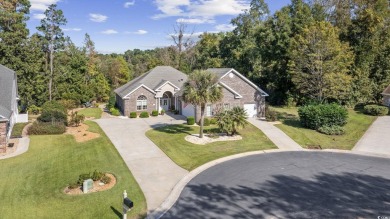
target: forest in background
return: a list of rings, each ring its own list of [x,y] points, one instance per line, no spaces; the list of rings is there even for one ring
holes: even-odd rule
[[[266,3],[262,0],[252,0],[249,9],[230,21],[236,27],[232,32],[205,33],[196,38],[187,36],[192,34],[184,24],[176,24],[172,36],[172,46],[145,50],[136,49],[127,51],[123,54],[98,54],[93,41],[86,33],[83,47],[77,47],[69,37],[65,36],[61,28],[66,24],[66,16],[55,5],[51,5],[45,13],[46,17],[42,20],[37,33],[30,35],[26,25],[29,15],[29,0],[0,0],[0,63],[16,72],[22,109],[26,109],[31,106],[40,106],[47,101],[62,99],[73,100],[80,104],[89,101],[107,101],[115,88],[159,65],[170,65],[188,74],[197,69],[225,67],[233,68],[246,76],[270,94],[267,101],[274,105],[300,105],[310,102],[335,102],[352,107],[357,103],[379,102],[384,88],[390,84],[390,4],[388,0],[292,0],[289,5],[271,14]]]

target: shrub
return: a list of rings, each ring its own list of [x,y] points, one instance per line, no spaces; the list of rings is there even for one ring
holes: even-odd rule
[[[32,126],[30,128],[29,126],[28,133],[30,135],[48,135],[63,134],[66,130],[66,128],[64,124],[62,123],[48,123],[38,122],[34,122]]]
[[[141,112],[140,114],[140,118],[149,118],[149,113],[144,111],[145,112]]]
[[[335,125],[331,126],[323,126],[319,128],[318,129],[317,131],[324,134],[329,135],[343,135],[345,133],[345,129],[343,127]]]
[[[118,109],[114,108],[110,108],[110,113],[114,116],[120,116],[120,111]]]
[[[240,107],[232,107],[234,108],[230,110],[226,110],[221,112],[216,115],[217,123],[217,124],[221,131],[225,132],[228,135],[232,135],[236,134],[239,129],[244,127],[248,123],[246,119],[247,115],[244,109]]]
[[[163,115],[165,114],[165,110],[163,109],[160,111],[162,116]]]
[[[300,119],[300,121],[303,126],[311,129],[316,130],[320,127],[325,126],[344,126],[347,122],[348,115],[348,111],[343,107],[339,105],[335,104],[320,104],[318,105],[309,105],[302,107],[298,108],[298,112]]]
[[[37,118],[38,121],[43,122],[63,122],[65,125],[67,122],[67,111],[65,107],[58,102],[56,101],[47,101],[42,107],[42,111],[41,115]]]
[[[278,118],[278,113],[274,110],[269,107],[268,108],[268,104],[265,109],[265,116],[267,121],[276,121]]]
[[[193,116],[189,116],[188,118],[187,116],[187,124],[190,125],[194,125],[195,123],[195,118]]]
[[[210,124],[213,125],[217,124],[217,119],[215,118],[211,118],[210,120]]]
[[[130,112],[130,116],[128,117],[133,118],[137,118],[137,113],[135,112]]]
[[[369,115],[378,116],[383,116],[388,114],[389,110],[389,108],[385,106],[371,105],[367,105],[365,106],[364,107],[364,113]]]
[[[91,179],[92,178],[90,173],[86,174],[83,174],[79,175],[79,180],[78,178],[77,184],[82,185],[84,181],[84,180]]]
[[[78,112],[72,112],[71,115],[70,122],[69,120],[69,125],[74,126],[72,125],[77,126],[78,126],[85,120],[85,116],[83,114],[79,115],[78,116]]]
[[[111,182],[111,178],[109,176],[105,175],[104,175],[100,181],[104,183],[105,184],[107,184]]]
[[[115,93],[111,93],[107,104],[106,107],[108,109],[114,108],[115,106],[116,100]]]
[[[157,110],[153,110],[152,112],[152,116],[158,116],[158,111]]]
[[[32,105],[28,107],[28,112],[34,115],[37,115],[41,113],[42,108],[38,107],[34,105]]]
[[[91,179],[94,181],[96,181],[101,180],[104,175],[105,174],[96,170],[92,173]]]
[[[74,189],[79,187],[80,185],[76,182],[73,182],[69,183],[68,189],[69,188],[70,189]]]
[[[208,118],[204,118],[204,122],[203,125],[206,126],[210,126],[210,119]]]
[[[78,108],[77,107],[77,101],[70,99],[63,99],[59,101],[58,101],[63,107],[69,110],[70,109]]]

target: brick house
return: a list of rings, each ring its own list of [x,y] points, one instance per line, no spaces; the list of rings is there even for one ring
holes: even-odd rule
[[[139,112],[146,111],[150,113],[154,110],[160,111],[163,109],[167,111],[172,108],[178,110],[180,114],[187,116],[195,116],[197,121],[200,117],[200,108],[184,102],[181,97],[181,93],[184,83],[187,79],[187,75],[169,66],[159,66],[155,68],[122,86],[115,90],[116,96],[116,104],[123,114],[127,116],[132,112]],[[243,107],[246,111],[249,117],[265,117],[265,97],[269,95],[241,74],[232,68],[212,68],[207,70],[215,75],[218,79],[218,85],[222,87],[223,93],[223,98],[219,103],[206,105],[206,116],[211,118],[219,109],[229,109],[235,106]]]
[[[15,72],[0,64],[0,151],[5,151],[11,134],[12,129],[17,120],[18,116],[18,103],[17,78]]]
[[[382,102],[383,105],[390,107],[390,85],[381,93],[383,97]]]

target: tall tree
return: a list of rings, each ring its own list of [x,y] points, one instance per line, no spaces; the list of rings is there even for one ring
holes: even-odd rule
[[[347,43],[339,42],[339,33],[337,29],[332,26],[329,22],[315,22],[311,25],[302,29],[302,33],[298,35],[293,39],[290,51],[291,60],[289,64],[289,68],[292,75],[292,79],[299,92],[306,97],[319,102],[326,100],[337,100],[344,103],[348,98],[350,89],[351,82],[350,69],[353,62],[353,54]]]
[[[200,138],[203,138],[203,129],[205,113],[206,104],[211,103],[215,103],[221,100],[223,96],[222,92],[222,88],[217,85],[218,80],[214,74],[206,71],[199,70],[195,70],[194,72],[190,74],[187,81],[184,85],[183,96],[184,101],[200,107],[201,116],[200,121],[200,135],[199,133]]]
[[[205,69],[213,67],[215,68],[222,67],[222,61],[220,50],[220,41],[221,41],[223,37],[223,33],[216,34],[214,33],[205,33],[200,36],[200,39],[196,45],[197,60],[196,67],[199,69]]]
[[[56,4],[52,4],[45,12],[45,17],[41,21],[41,26],[36,28],[43,33],[46,43],[47,47],[47,51],[49,58],[49,68],[50,72],[49,75],[49,100],[52,101],[52,90],[54,74],[54,57],[56,52],[63,47],[64,40],[65,40],[63,32],[61,26],[65,25],[67,22],[63,14],[62,10],[58,9]]]
[[[194,31],[190,32],[188,32],[187,27],[187,25],[183,23],[176,23],[173,27],[174,32],[170,35],[173,41],[173,42],[177,49],[178,55],[178,61],[177,68],[181,70],[182,69],[183,61],[183,52],[187,49],[191,48],[193,45],[192,37]]]

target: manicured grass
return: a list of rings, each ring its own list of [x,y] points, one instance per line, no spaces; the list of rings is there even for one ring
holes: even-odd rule
[[[145,216],[146,210],[146,204],[145,199],[138,185],[114,146],[95,122],[88,121],[85,123],[91,127],[90,131],[97,131],[101,137],[82,143],[77,143],[71,135],[34,136],[30,136],[31,140],[28,152],[17,157],[4,160],[0,160],[0,206],[1,218],[116,218],[121,217],[122,207],[122,193],[126,189],[130,199],[134,200],[134,209],[128,214],[128,218],[141,218]],[[76,181],[81,173],[93,172],[95,170],[113,173],[117,179],[117,183],[112,189],[100,192],[73,196],[66,195],[63,191],[69,182]]]
[[[216,142],[204,145],[198,145],[187,142],[184,138],[189,134],[198,133],[200,127],[184,125],[172,125],[150,130],[145,134],[149,138],[158,146],[177,164],[183,168],[188,170],[192,170],[201,165],[213,160],[230,155],[244,152],[277,148],[261,131],[249,123],[244,129],[239,132],[243,139],[238,141],[234,141]],[[206,127],[206,130],[211,129],[216,127]]]
[[[317,131],[305,128],[300,123],[297,111],[297,108],[274,108],[273,109],[280,113],[279,118],[282,124],[275,125],[283,131],[294,140],[303,147],[307,148],[310,145],[320,145],[324,149],[342,149],[349,150],[353,148],[353,147],[377,117],[371,116],[366,115],[360,112],[350,109],[348,110],[349,114],[348,121],[347,125],[344,126],[346,133],[340,136],[331,136],[319,133]]]
[[[102,110],[99,108],[87,108],[83,109],[77,112],[80,116],[81,114],[85,116],[86,117],[94,117],[96,119],[100,119],[102,114]]]
[[[11,135],[11,137],[18,137],[22,136],[22,132],[24,128],[28,123],[17,123],[15,124],[14,124]]]

